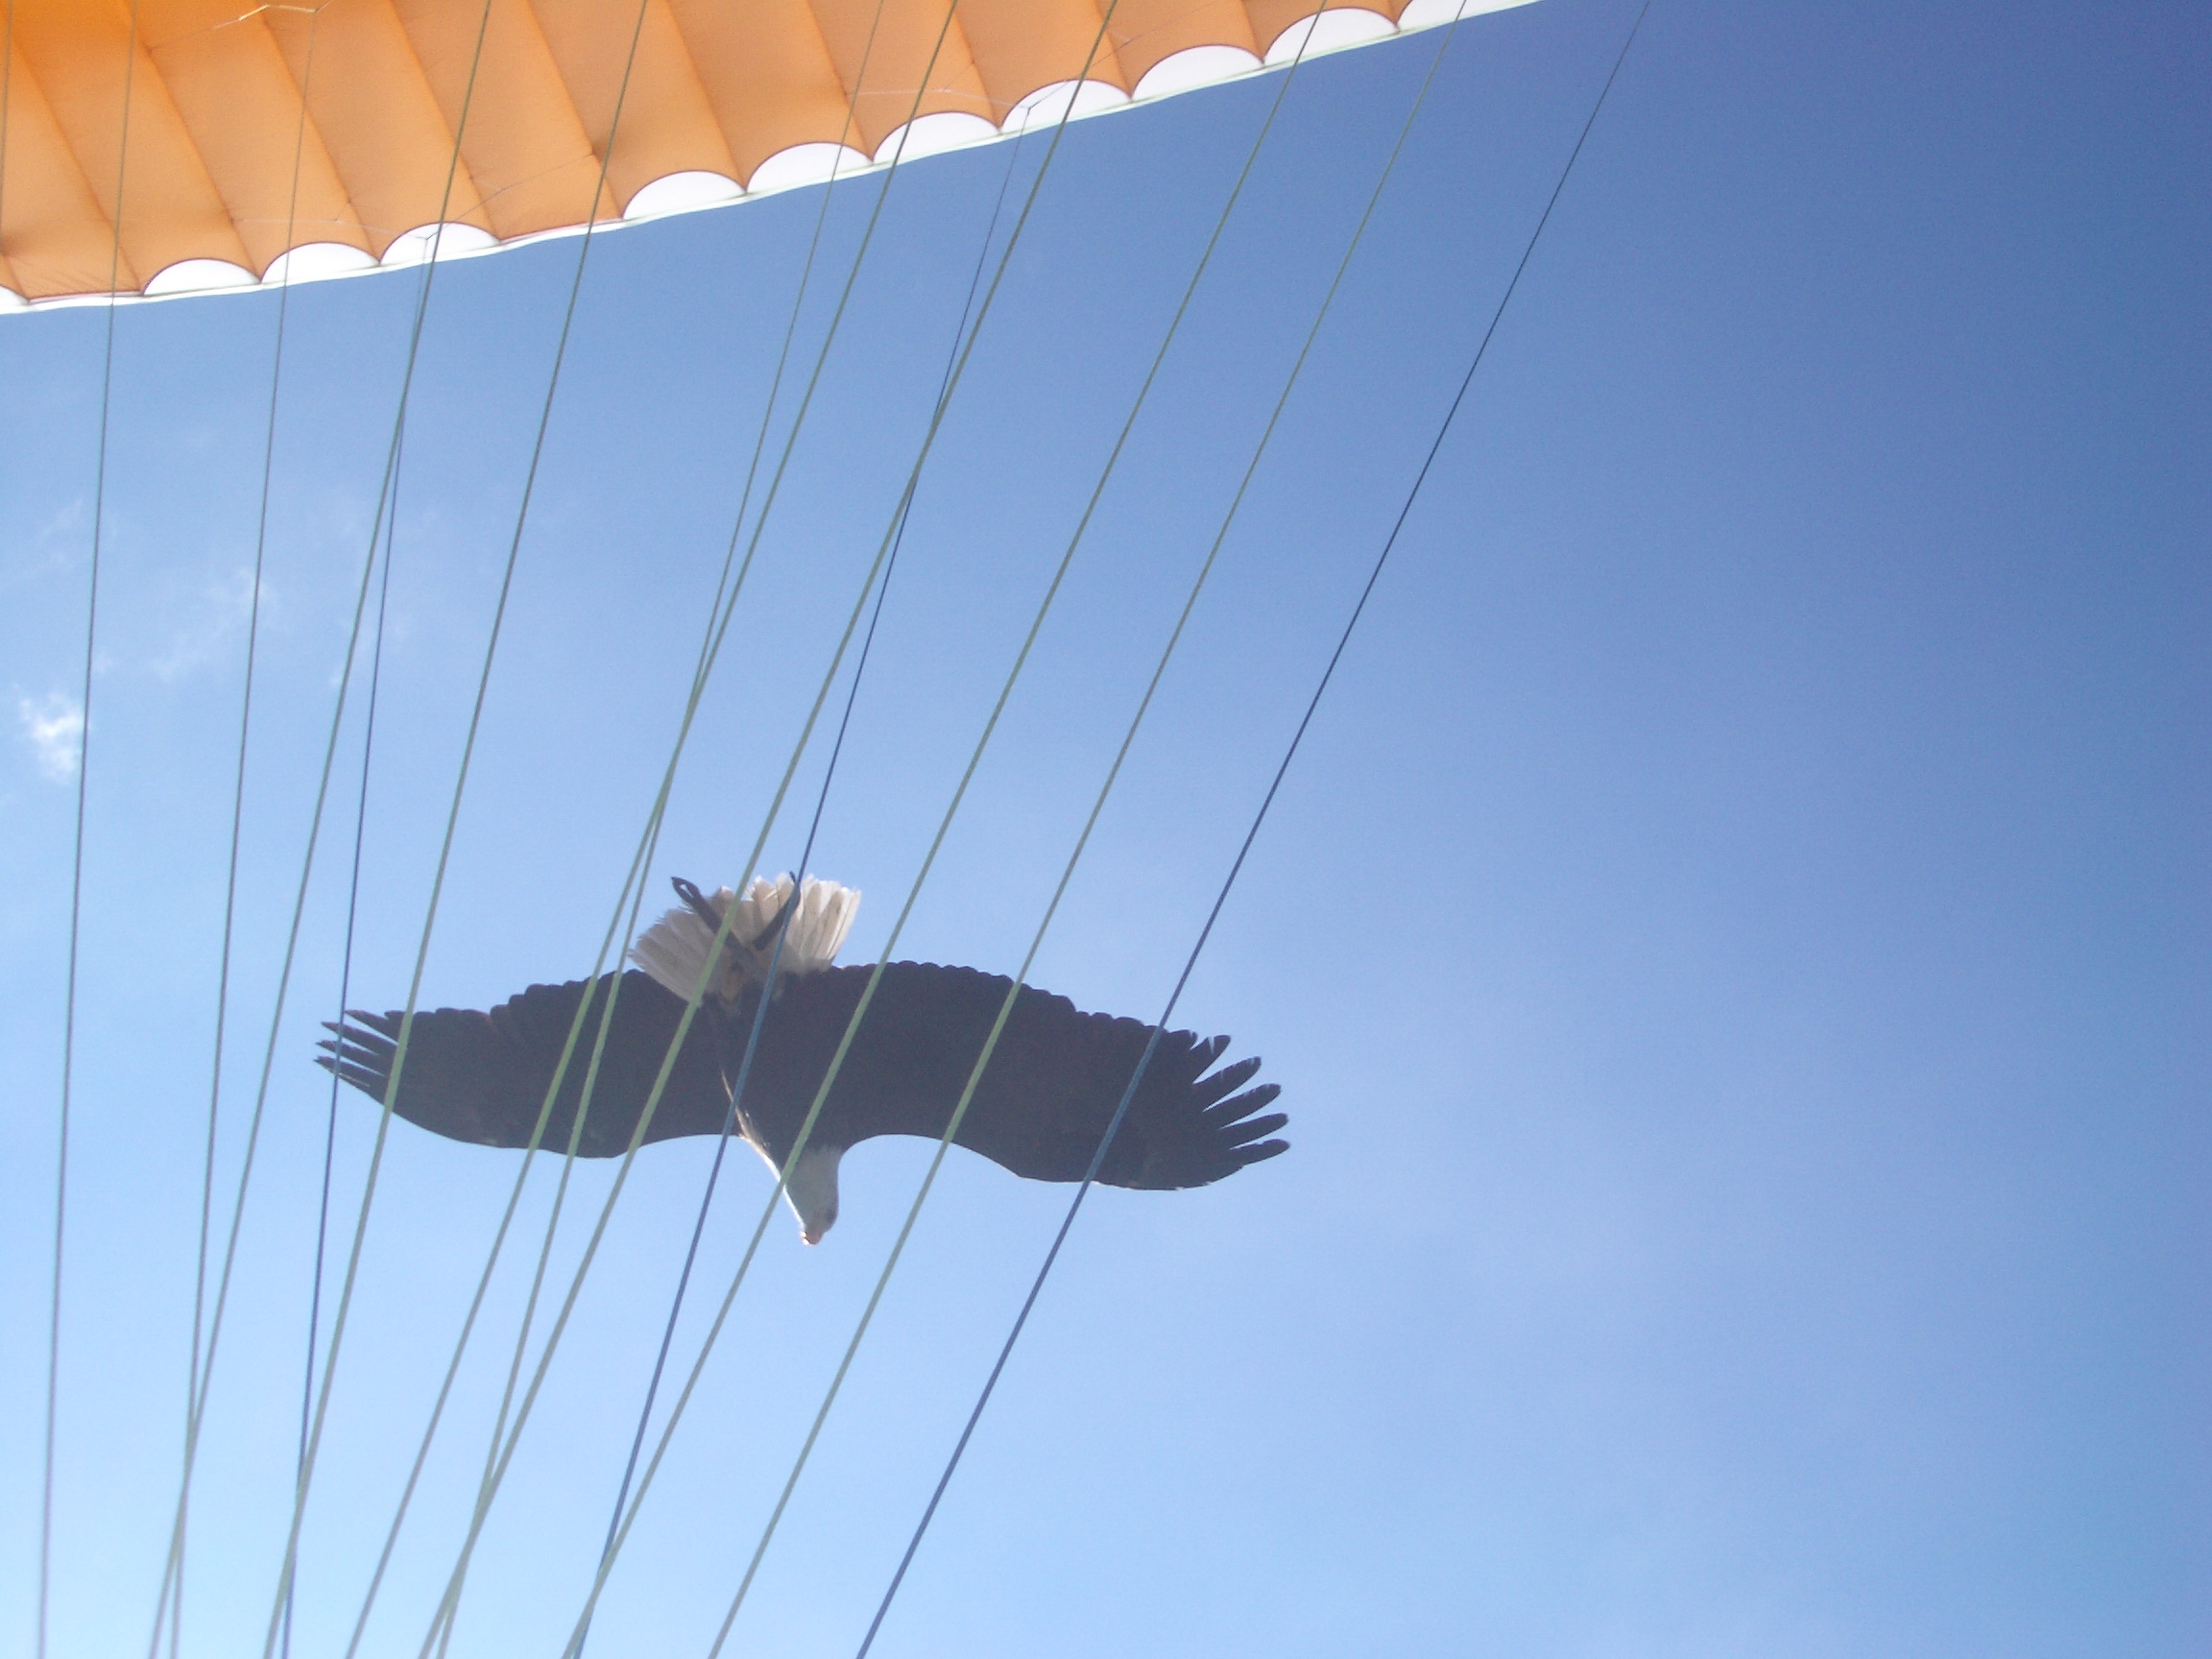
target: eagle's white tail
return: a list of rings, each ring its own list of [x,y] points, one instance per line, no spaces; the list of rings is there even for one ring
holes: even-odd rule
[[[738,908],[731,923],[728,945],[707,992],[733,1003],[747,983],[763,981],[775,947],[769,931],[791,901],[794,881],[788,874],[774,878],[756,877],[741,899],[726,886],[709,899],[718,917],[728,916],[733,901]],[[779,973],[798,974],[820,971],[832,963],[852,926],[861,896],[857,890],[809,877],[799,887],[797,904],[785,939]],[[643,972],[676,996],[688,999],[701,982],[714,932],[704,919],[685,907],[668,911],[638,938],[628,954]]]
[[[809,877],[800,885],[798,904],[784,943],[781,972],[811,973],[831,965],[850,929],[861,896],[857,890]],[[732,932],[757,946],[763,971],[773,944],[765,937],[790,899],[794,882],[788,874],[773,878],[756,877],[742,900]]]

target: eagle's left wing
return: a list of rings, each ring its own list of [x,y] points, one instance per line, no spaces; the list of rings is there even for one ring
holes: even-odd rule
[[[1153,1028],[1136,1020],[1080,1012],[1068,998],[1023,986],[954,1140],[1027,1178],[1072,1182],[1083,1176],[1145,1049]],[[825,1122],[846,1145],[877,1134],[941,1137],[1012,982],[969,969],[907,962],[887,966],[826,1107]],[[1287,1149],[1275,1135],[1287,1117],[1264,1111],[1280,1092],[1275,1083],[1245,1087],[1261,1065],[1256,1056],[1208,1073],[1229,1042],[1173,1030],[1162,1036],[1098,1178],[1109,1185],[1154,1189],[1203,1186]],[[783,983],[765,1024],[754,1085],[805,1097],[818,1085],[871,972],[855,966],[797,976]]]

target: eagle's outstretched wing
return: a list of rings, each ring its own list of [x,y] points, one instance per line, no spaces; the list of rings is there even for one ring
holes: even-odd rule
[[[401,1117],[447,1138],[494,1146],[527,1145],[587,990],[592,995],[541,1144],[556,1152],[565,1149],[611,990],[619,983],[578,1153],[589,1157],[615,1156],[625,1150],[680,1021],[684,1004],[643,974],[634,971],[558,985],[536,985],[488,1012],[445,1008],[415,1015],[394,1110]],[[645,1138],[654,1141],[720,1131],[729,1103],[707,1022],[693,1021]],[[380,1101],[386,1092],[402,1016],[350,1011],[318,1062]]]
[[[1022,1176],[1057,1182],[1081,1179],[1144,1051],[1152,1027],[1135,1020],[1081,1012],[1066,998],[1025,986],[1021,992],[955,1140]],[[968,969],[907,962],[888,966],[843,1067],[819,1130],[844,1145],[878,1134],[940,1137],[1011,985],[1007,978]],[[1187,1030],[1163,1035],[1098,1178],[1109,1185],[1153,1189],[1203,1186],[1286,1149],[1285,1141],[1268,1139],[1287,1121],[1283,1114],[1262,1114],[1280,1092],[1274,1083],[1244,1089],[1261,1063],[1254,1057],[1205,1075],[1228,1046],[1225,1036],[1202,1041]],[[804,975],[784,984],[767,1022],[747,1101],[797,1085],[801,1111],[808,1104],[871,972],[854,966]]]
[[[1138,1065],[1153,1028],[1135,1020],[1080,1012],[1065,998],[1022,987],[955,1141],[1022,1176],[1057,1182],[1082,1177]],[[1012,982],[973,970],[907,962],[888,966],[830,1093],[815,1139],[843,1147],[878,1135],[941,1136]],[[413,1122],[454,1139],[499,1146],[526,1145],[588,982],[534,987],[488,1013],[446,1009],[417,1015],[395,1110]],[[1158,1190],[1205,1185],[1285,1150],[1274,1083],[1245,1088],[1260,1064],[1254,1057],[1207,1074],[1228,1043],[1177,1030],[1163,1035],[1098,1178],[1109,1185]],[[789,1143],[821,1085],[872,972],[859,966],[795,975],[779,983],[747,1084],[744,1107],[771,1143]],[[683,1003],[640,973],[623,974],[579,1153],[607,1157],[623,1151],[678,1022]],[[718,1133],[728,1105],[712,1037],[703,1014],[687,1036],[646,1140]],[[352,1013],[320,1062],[380,1100],[388,1080],[400,1017]],[[600,978],[541,1144],[565,1147],[610,976]],[[751,991],[725,1029],[748,1031],[758,993]]]

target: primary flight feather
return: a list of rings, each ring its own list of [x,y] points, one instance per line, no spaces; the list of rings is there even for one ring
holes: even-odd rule
[[[415,1015],[393,1110],[412,1122],[455,1140],[509,1148],[528,1145],[574,1027],[578,1033],[540,1142],[556,1153],[568,1147],[588,1075],[597,1069],[576,1152],[613,1157],[628,1148],[695,988],[708,985],[642,1140],[720,1134],[781,933],[769,1002],[733,1128],[780,1173],[805,1241],[817,1243],[837,1217],[837,1163],[850,1146],[877,1135],[941,1137],[1012,984],[1004,975],[909,961],[886,966],[804,1150],[792,1161],[795,1141],[873,972],[832,965],[860,896],[828,881],[757,878],[743,897],[675,883],[685,903],[642,934],[630,953],[640,969],[561,985],[535,985],[490,1011],[444,1009]],[[1135,1020],[1080,1012],[1069,999],[1023,985],[953,1141],[1027,1179],[1081,1180],[1154,1029]],[[1285,1150],[1275,1083],[1246,1087],[1261,1064],[1255,1056],[1214,1070],[1229,1041],[1178,1030],[1162,1035],[1097,1178],[1108,1185],[1152,1190],[1203,1186]],[[380,1101],[387,1092],[403,1017],[349,1010],[318,1062]]]

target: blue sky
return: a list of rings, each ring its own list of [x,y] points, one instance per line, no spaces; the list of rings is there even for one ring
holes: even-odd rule
[[[1214,1190],[1100,1193],[1075,1234],[876,1651],[878,1653],[2170,1656],[2212,1641],[2207,1135],[2207,30],[2188,7],[1827,12],[1661,1],[1621,80],[1188,995],[1178,1019],[1265,1056],[1293,1152]],[[275,304],[270,295],[132,306],[117,317],[99,654],[92,718],[52,1650],[130,1652],[146,1640],[180,1444],[230,785]],[[1629,16],[1618,4],[1544,3],[1466,25],[1455,45],[1033,977],[1085,1005],[1150,1017],[1170,985]],[[480,1005],[589,968],[665,757],[818,196],[801,192],[595,241],[425,974],[427,1004]],[[1071,129],[930,463],[812,864],[867,894],[848,959],[878,948],[1276,83],[1262,79]],[[900,953],[1010,971],[1020,956],[1437,36],[1336,57],[1303,70],[912,920]],[[36,739],[81,677],[103,315],[0,318],[0,1652],[29,1652],[73,781]],[[902,173],[691,743],[653,875],[729,880],[787,754],[920,434],[1008,153],[975,150]],[[575,243],[440,269],[411,418],[368,810],[355,999],[397,1006],[428,889]],[[386,275],[298,290],[276,443],[218,1192],[235,1180],[416,283]],[[739,1650],[851,1648],[1066,1202],[975,1159],[949,1164],[736,1628]],[[926,1161],[874,1142],[849,1159],[837,1231],[772,1228],[597,1623],[592,1651],[705,1652]],[[308,1043],[336,999],[360,730],[351,717],[310,894],[195,1502],[186,1646],[229,1653],[258,1640],[283,1542],[326,1094]],[[470,1578],[455,1651],[558,1651],[589,1575],[705,1169],[704,1145],[659,1146],[637,1166]],[[338,1651],[512,1179],[512,1159],[396,1129],[304,1536],[300,1650]],[[553,1166],[535,1177],[363,1651],[413,1653],[467,1517]],[[727,1282],[768,1184],[733,1166],[678,1353]],[[339,1103],[338,1225],[348,1228],[373,1115]],[[850,260],[876,181],[839,187],[826,257]],[[610,1172],[583,1170],[554,1260],[572,1264]],[[768,860],[798,858],[804,812],[773,831]]]

